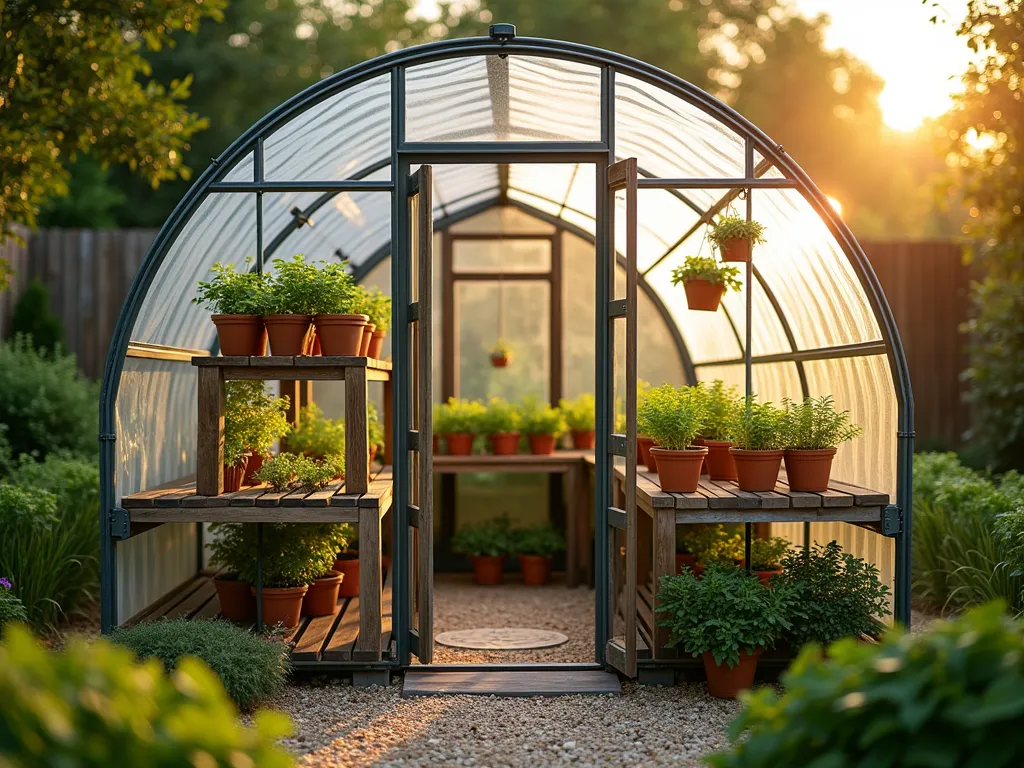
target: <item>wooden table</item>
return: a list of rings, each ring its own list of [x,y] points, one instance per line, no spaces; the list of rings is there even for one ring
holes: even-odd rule
[[[453,475],[477,473],[527,473],[562,474],[567,477],[569,503],[566,518],[566,559],[567,585],[571,587],[590,583],[592,568],[590,537],[590,523],[589,486],[586,460],[594,455],[592,451],[574,450],[559,450],[549,455],[518,454],[509,456],[499,456],[488,454],[476,454],[468,456],[437,455],[433,457],[434,473],[442,475]]]

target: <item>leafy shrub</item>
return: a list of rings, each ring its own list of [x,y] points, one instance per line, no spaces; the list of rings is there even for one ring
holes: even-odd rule
[[[213,278],[208,282],[199,281],[197,295],[193,300],[194,304],[207,305],[213,314],[263,314],[268,290],[267,277],[252,270],[252,259],[247,259],[242,271],[236,273],[235,265],[216,263],[212,268]]]
[[[10,580],[4,577],[0,577],[0,637],[6,625],[12,622],[28,622],[28,617],[22,602],[12,590],[13,585]]]
[[[843,550],[837,542],[833,541],[824,546],[815,545],[808,550],[790,551],[782,560],[783,572],[772,579],[773,587],[792,595],[789,617],[792,626],[787,630],[787,636],[793,646],[798,647],[810,642],[825,644],[844,637],[856,637],[877,632],[879,619],[890,614],[888,588],[879,581],[877,567]]]
[[[753,538],[751,542],[751,549],[750,568],[755,571],[770,571],[780,568],[785,557],[790,551],[790,546],[787,539],[780,537],[773,537],[767,539]]]
[[[707,402],[699,389],[688,387],[677,388],[668,383],[649,390],[637,408],[637,433],[652,438],[658,446],[671,450],[683,450],[689,447],[702,432],[707,420]]]
[[[250,452],[256,455],[268,455],[274,442],[288,433],[291,427],[286,414],[290,400],[286,397],[277,397],[266,392],[262,381],[227,381],[225,389],[225,464],[238,464],[245,454]]]
[[[565,417],[568,428],[578,431],[587,431],[595,429],[596,406],[594,396],[585,392],[573,400],[560,399],[559,406]]]
[[[916,501],[932,501],[939,487],[956,481],[976,479],[977,475],[974,471],[963,465],[955,453],[923,453],[915,454],[913,461],[913,488]]]
[[[306,263],[302,254],[296,254],[289,260],[278,258],[273,260],[273,273],[268,279],[268,286],[264,296],[261,315],[283,314],[315,315],[319,305],[320,278],[318,268],[313,264]]]
[[[370,322],[376,326],[375,331],[387,332],[391,328],[392,312],[392,305],[391,298],[378,289],[370,291],[364,291],[363,306],[363,312],[370,317]]]
[[[728,241],[737,238],[748,240],[753,244],[764,243],[764,226],[755,221],[748,221],[744,218],[733,216],[722,216],[708,233],[708,239],[714,245],[720,248]]]
[[[327,418],[319,407],[314,402],[300,410],[298,424],[288,436],[287,445],[290,452],[304,454],[311,457],[320,458],[329,455],[345,455],[345,429],[343,420]]]
[[[521,427],[522,432],[528,435],[551,435],[559,438],[567,431],[568,427],[565,417],[561,410],[532,398],[526,400],[523,405],[521,411],[522,416]]]
[[[753,396],[737,407],[727,431],[731,440],[741,449],[750,450],[779,450],[785,447],[785,412],[769,402],[759,404]]]
[[[10,474],[15,465],[13,454],[13,450],[6,434],[9,427],[5,424],[0,424],[0,478],[4,478]]]
[[[152,768],[258,765],[262,768],[284,768],[293,764],[292,757],[275,743],[291,731],[286,715],[261,711],[250,728],[239,723],[235,708],[212,672],[199,660],[184,658],[169,676],[158,661],[137,664],[130,651],[101,639],[89,643],[73,641],[64,652],[47,652],[22,628],[12,627],[0,647],[0,737],[6,762],[12,766],[146,766]]]
[[[738,533],[730,534],[723,529],[713,541],[709,541],[708,546],[697,556],[697,561],[704,566],[713,563],[724,565],[735,566],[743,563],[745,556],[745,537]]]
[[[276,523],[263,525],[263,566],[262,571],[263,587],[291,587],[309,584],[329,571],[335,560],[336,554],[346,546],[343,525],[330,523],[318,524],[297,524]],[[253,524],[242,524],[238,534],[237,565],[239,579],[255,584],[257,580],[257,526]]]
[[[479,428],[482,433],[486,435],[505,434],[517,432],[522,424],[522,413],[518,407],[509,403],[504,399],[495,397],[491,399],[487,405],[486,409],[480,419]]]
[[[365,294],[362,288],[356,285],[352,277],[347,271],[348,261],[337,263],[325,263],[316,271],[315,282],[315,291],[309,314],[344,314],[365,313]],[[282,277],[278,272],[278,278]]]
[[[98,457],[98,388],[78,373],[74,357],[59,353],[43,355],[36,351],[25,337],[18,337],[0,346],[0,423],[8,426],[6,435],[13,457],[28,454],[40,459],[52,452],[64,450],[86,457]]]
[[[837,411],[831,394],[817,398],[806,397],[801,403],[794,403],[788,399],[784,399],[785,420],[784,424],[786,448],[807,450],[833,448],[858,436],[863,432],[861,427],[851,423],[849,411]]]
[[[11,318],[9,333],[11,337],[22,335],[31,339],[31,343],[36,349],[54,351],[64,343],[65,335],[61,320],[50,311],[49,293],[45,285],[34,277],[16,303]]]
[[[511,553],[513,547],[510,526],[505,518],[480,524],[466,524],[452,538],[452,547],[454,551],[469,556],[498,556]]]
[[[368,401],[367,406],[368,437],[370,448],[376,446],[379,450],[383,450],[385,442],[385,432],[377,407],[373,401]]]
[[[729,426],[735,421],[738,411],[741,407],[741,399],[735,386],[728,386],[721,380],[715,380],[709,385],[703,382],[698,386],[706,404],[707,414],[701,437],[712,440],[729,440]]]
[[[970,611],[954,623],[938,622],[926,632],[910,636],[891,630],[878,646],[845,639],[829,646],[827,661],[818,647],[806,648],[782,678],[783,695],[768,687],[743,695],[745,706],[730,728],[732,748],[708,759],[714,768],[775,768],[779,766],[869,766],[880,768],[903,766],[973,766],[991,768],[1018,766],[1024,749],[1024,630],[1003,615],[1003,605],[996,603]]]
[[[736,568],[714,564],[698,580],[687,568],[679,575],[661,577],[658,612],[665,615],[657,624],[670,630],[669,643],[695,656],[711,651],[717,664],[732,667],[739,663],[741,650],[749,652],[773,647],[780,633],[788,628],[785,596],[782,591],[768,588],[757,579]]]
[[[715,550],[729,537],[723,525],[717,524],[709,524],[707,525],[691,525],[685,526],[685,531],[680,538],[680,545],[684,551],[693,554],[698,562],[703,563],[707,561]]]
[[[565,549],[565,539],[549,524],[540,525],[516,529],[512,532],[511,549],[517,554],[550,557]]]
[[[266,461],[254,475],[255,479],[262,483],[267,483],[276,491],[282,491],[292,486],[297,479],[300,457],[294,454],[283,452]]]
[[[436,434],[481,434],[484,430],[483,422],[487,409],[482,403],[463,399],[449,398],[448,402],[438,406],[434,415],[434,425]]]
[[[671,274],[671,282],[675,286],[690,280],[705,280],[713,284],[721,284],[725,286],[726,290],[739,291],[743,288],[739,278],[740,272],[737,267],[720,263],[712,257],[688,256],[684,261],[683,265],[675,267]]]
[[[315,460],[304,457],[297,457],[296,470],[296,478],[298,483],[303,489],[310,490],[322,489],[328,485],[334,477],[344,472],[344,457],[337,455],[329,455],[320,460]]]
[[[247,711],[283,690],[289,670],[287,644],[271,635],[261,636],[222,620],[211,619],[203,620],[169,619],[138,624],[133,627],[116,630],[112,637],[115,642],[130,649],[139,660],[158,659],[168,672],[175,670],[184,657],[199,658],[217,675],[228,695],[240,709]]]

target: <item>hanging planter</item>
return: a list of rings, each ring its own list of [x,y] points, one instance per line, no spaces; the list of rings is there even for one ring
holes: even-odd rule
[[[683,284],[689,310],[717,312],[722,298],[727,290],[740,291],[743,285],[739,280],[739,269],[732,266],[721,265],[711,257],[690,256],[685,259],[684,265],[674,268],[671,278],[673,285]]]
[[[506,344],[503,340],[499,339],[490,352],[490,358],[492,366],[496,368],[506,368],[512,360],[512,351],[510,346]]]
[[[235,272],[234,265],[215,264],[212,269],[213,277],[209,282],[199,282],[197,295],[192,303],[208,305],[214,312],[211,318],[217,329],[218,343],[221,353],[226,356],[261,356],[266,354],[266,332],[262,316],[262,302],[267,292],[268,281],[265,275],[250,270],[252,259],[248,259],[243,272]]]
[[[735,216],[725,216],[719,219],[708,235],[708,238],[720,251],[723,262],[746,262],[750,260],[753,245],[764,242],[763,233],[765,228],[758,222]]]
[[[786,447],[784,455],[788,483],[792,491],[822,492],[828,489],[832,463],[839,444],[850,440],[862,433],[862,428],[851,423],[849,411],[837,411],[831,394],[817,399],[808,397],[799,405],[785,400],[785,419]]]

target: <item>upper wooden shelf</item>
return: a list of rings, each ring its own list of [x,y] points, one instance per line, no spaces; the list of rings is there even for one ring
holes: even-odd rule
[[[392,368],[392,362],[366,357],[338,356],[195,356],[191,360],[193,366],[206,368],[210,367],[219,368],[225,380],[253,379],[302,380],[335,380],[344,378],[346,368],[365,368],[368,380],[389,381]]]
[[[593,457],[593,451],[573,450],[557,450],[551,454],[540,455],[528,454],[501,455],[487,454],[474,454],[466,456],[439,454],[433,456],[433,466],[435,474],[466,474],[486,472],[511,473],[556,473],[565,472],[577,466],[581,468],[586,457]]]

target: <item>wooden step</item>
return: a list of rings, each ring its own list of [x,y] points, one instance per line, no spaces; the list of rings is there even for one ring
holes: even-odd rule
[[[506,697],[558,696],[563,695],[619,695],[622,690],[617,675],[598,670],[572,671],[559,670],[543,671],[450,671],[440,672],[427,669],[408,669],[405,674],[402,697],[442,695],[490,695]]]

